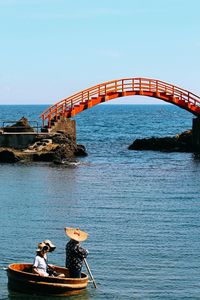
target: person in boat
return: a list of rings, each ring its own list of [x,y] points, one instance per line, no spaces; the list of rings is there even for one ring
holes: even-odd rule
[[[65,265],[69,270],[69,276],[73,278],[80,278],[81,276],[81,272],[84,260],[87,256],[89,252],[85,249],[80,246],[80,243],[87,239],[88,238],[88,234],[86,232],[82,231],[78,228],[65,228],[65,232],[66,234],[70,239],[70,240],[66,245],[66,261]]]
[[[49,240],[45,240],[41,243],[45,243],[45,244],[48,248],[49,249],[48,252],[53,252],[56,248],[56,246]],[[48,257],[46,252],[45,257],[45,258],[48,263]]]
[[[46,256],[48,251],[49,251],[49,247],[43,242],[38,244],[38,247],[36,251],[36,254],[33,265],[33,273],[42,276],[49,276],[48,272],[47,271],[47,262],[45,256]]]
[[[47,272],[49,275],[50,276],[58,277],[63,278],[65,277],[65,274],[61,273],[58,273],[55,269],[55,268],[52,264],[48,264],[48,258],[47,253],[49,252],[53,252],[56,248],[56,246],[49,240],[44,240],[43,243],[45,243],[45,244],[48,248],[48,252],[46,253],[44,257],[47,263]]]
[[[48,259],[47,252],[44,257],[47,263],[47,271],[50,277],[51,276],[57,276],[59,275],[55,270],[53,265],[48,264]],[[47,245],[49,250],[47,251],[49,252],[53,252],[56,248],[56,246],[49,240],[44,240],[43,243],[45,243],[46,247]]]

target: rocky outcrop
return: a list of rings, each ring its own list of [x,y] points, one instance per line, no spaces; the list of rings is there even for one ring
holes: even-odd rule
[[[87,154],[85,147],[82,145],[77,145],[74,136],[66,133],[65,131],[57,131],[59,132],[45,133],[34,133],[32,143],[27,145],[28,146],[22,149],[4,146],[0,147],[0,162],[12,163],[21,161],[26,162],[52,162],[58,164],[66,163],[71,162],[75,162],[77,156],[86,156]],[[17,126],[19,125],[20,130],[16,135],[23,133],[21,130],[23,125],[25,131],[27,128],[26,134],[32,129],[28,123],[27,119],[21,118],[10,131],[13,135],[13,128],[17,131]],[[8,135],[9,129],[6,127],[8,130],[5,135]]]
[[[54,133],[56,134],[48,134],[43,137],[41,135],[37,135],[34,143],[25,149],[20,150],[12,148],[6,148],[0,147],[0,162],[9,162],[11,163],[21,161],[25,162],[29,161],[40,162],[45,161],[43,162],[63,163],[63,161],[67,162],[76,161],[76,156],[86,156],[87,154],[85,147],[82,145],[77,145],[70,141],[65,134]]]
[[[88,155],[86,151],[86,149],[84,145],[77,145],[77,146],[74,152],[74,155],[78,157],[83,157]]]
[[[14,163],[19,161],[21,159],[19,159],[17,154],[13,151],[8,149],[2,149],[2,151],[0,151],[0,162],[7,163]]]
[[[136,139],[128,148],[128,149],[133,150],[145,150],[166,151],[187,152],[193,152],[194,150],[192,138],[192,132],[193,131],[189,130],[182,133],[172,137],[165,137],[159,138],[154,137],[141,139]]]

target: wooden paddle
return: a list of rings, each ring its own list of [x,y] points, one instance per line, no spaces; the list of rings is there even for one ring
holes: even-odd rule
[[[86,258],[84,258],[84,262],[88,272],[92,281],[95,288],[97,288],[97,286],[95,282],[94,278],[92,274],[88,264]]]

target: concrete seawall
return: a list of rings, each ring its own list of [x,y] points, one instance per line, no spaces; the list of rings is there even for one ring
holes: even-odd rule
[[[0,147],[14,148],[17,149],[23,149],[27,147],[35,141],[37,136],[38,136],[38,133],[29,133],[23,132],[25,133],[4,133],[0,135]]]
[[[52,121],[52,128],[42,128],[42,132],[35,132],[34,128],[30,127],[27,119],[23,117],[13,125],[1,128],[0,131],[0,163],[14,163],[19,161],[28,162],[32,161],[37,162],[50,162],[58,164],[68,163],[76,161],[76,156],[87,156],[86,148],[82,145],[76,145],[76,124],[74,120],[65,119],[54,121]]]
[[[53,125],[51,129],[49,129],[45,132],[41,132],[27,131],[23,131],[23,129],[17,128],[13,127],[13,133],[12,131],[12,127],[9,127],[9,132],[6,131],[6,127],[5,130],[1,128],[0,137],[0,147],[8,148],[21,149],[27,148],[30,145],[34,143],[36,139],[44,137],[48,134],[53,134],[57,132],[61,132],[67,135],[68,138],[76,144],[76,124],[75,120],[65,119],[61,119]]]

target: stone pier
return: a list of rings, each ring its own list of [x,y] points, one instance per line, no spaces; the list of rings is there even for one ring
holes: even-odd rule
[[[193,118],[192,131],[193,144],[194,148],[195,151],[200,152],[200,117],[196,117],[198,118]]]
[[[38,126],[36,132],[34,127],[30,127],[28,120],[23,117],[13,125],[0,128],[0,162],[12,163],[20,161],[26,162],[31,161],[39,161],[52,162],[58,164],[68,163],[76,161],[75,157],[80,156],[87,156],[86,148],[82,145],[77,145],[76,140],[76,124],[74,120],[66,119],[59,119],[55,121],[52,121],[51,128],[42,128],[41,132],[38,132]]]
[[[61,117],[55,123],[53,120],[53,123],[51,127],[51,129],[49,129],[49,132],[54,133],[59,131],[63,131],[63,133],[67,134],[76,144],[76,122],[77,121],[73,120],[67,118]]]
[[[34,143],[36,139],[41,138],[41,139],[49,134],[51,135],[57,133],[55,132],[59,132],[65,134],[76,146],[76,124],[75,120],[65,119],[60,119],[52,125],[52,127],[45,132],[36,132],[30,127],[29,126],[30,130],[29,130],[24,126],[18,127],[12,126],[14,127],[9,127],[1,128],[0,133],[0,147],[7,147],[17,149],[23,149]]]

